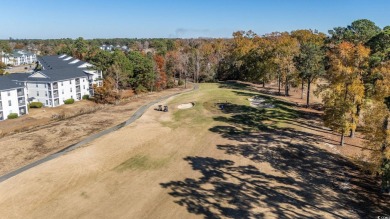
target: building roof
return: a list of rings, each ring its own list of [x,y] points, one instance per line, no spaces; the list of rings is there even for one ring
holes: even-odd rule
[[[1,55],[4,57],[12,58],[16,58],[26,56],[34,56],[35,54],[24,50],[20,50],[16,49],[18,50],[13,50],[12,53],[7,53],[1,52]]]
[[[30,73],[14,73],[10,74],[8,74],[5,76],[11,80],[16,81],[27,81],[27,78],[32,74]]]
[[[54,56],[43,56],[38,58],[39,63],[43,66],[44,70],[53,70],[67,68],[78,68],[82,65],[87,63],[85,62],[72,57],[63,55],[56,55]]]
[[[43,70],[32,73],[16,73],[10,74],[5,77],[0,77],[0,82],[4,80],[9,82],[10,81],[16,85],[16,81],[23,82],[49,82],[62,81],[71,79],[76,78],[87,77],[87,74],[94,74],[89,71],[87,67],[92,65],[88,63],[65,55],[59,55],[55,56],[44,56],[39,58],[39,61],[45,69]]]
[[[62,68],[63,69],[49,70],[44,70],[36,72],[28,76],[26,80],[29,81],[45,81],[49,82],[58,81],[68,80],[74,78],[87,77],[86,73],[84,73],[83,69],[79,69],[75,68],[74,69]]]
[[[0,76],[0,90],[8,90],[13,89],[22,88],[25,86],[21,85],[20,85],[13,81],[9,78],[6,76]]]

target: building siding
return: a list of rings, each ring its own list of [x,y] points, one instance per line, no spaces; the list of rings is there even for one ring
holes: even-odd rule
[[[5,90],[1,91],[0,92],[0,101],[1,105],[0,110],[0,120],[6,120],[8,115],[12,113],[17,113],[19,117],[20,116],[24,114],[28,114],[27,99],[27,93],[25,88],[19,88],[22,92],[23,90],[22,95],[18,95],[18,89]],[[10,105],[9,103],[11,103],[11,107]]]

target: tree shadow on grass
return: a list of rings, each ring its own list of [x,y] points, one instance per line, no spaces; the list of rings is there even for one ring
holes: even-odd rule
[[[193,170],[198,171],[202,174],[199,178],[188,178],[181,181],[173,181],[161,184],[161,186],[170,190],[169,194],[176,198],[176,203],[187,208],[188,212],[201,215],[207,218],[261,218],[265,217],[290,218],[323,218],[324,214],[337,218],[367,218],[373,215],[383,215],[390,210],[386,200],[377,193],[379,189],[377,184],[371,177],[362,175],[352,163],[339,155],[333,154],[314,146],[311,142],[321,141],[317,136],[287,128],[280,130],[270,129],[256,133],[243,131],[231,126],[221,126],[212,130],[226,138],[238,140],[238,144],[217,145],[217,148],[230,155],[250,160],[258,164],[267,163],[280,174],[271,173],[253,165],[237,165],[233,160],[224,160],[207,157],[188,157],[184,159],[192,166]],[[307,143],[295,143],[290,140],[293,138],[307,141]]]
[[[364,174],[351,162],[340,155],[331,153],[315,145],[330,142],[323,136],[288,127],[279,127],[268,123],[273,120],[295,123],[302,119],[308,120],[305,125],[310,126],[310,119],[313,119],[313,114],[306,118],[301,113],[282,102],[275,102],[275,109],[259,109],[243,105],[229,104],[225,107],[221,116],[214,117],[214,120],[223,124],[208,129],[227,139],[232,140],[229,144],[217,145],[218,149],[235,158],[247,160],[252,165],[238,165],[232,160],[224,160],[207,157],[186,157],[185,160],[191,165],[193,170],[198,171],[203,175],[198,177],[164,183],[160,185],[170,190],[169,194],[176,198],[176,203],[187,208],[188,212],[210,218],[261,218],[266,217],[289,218],[323,218],[327,216],[335,218],[366,218],[389,214],[390,210],[390,200],[388,196],[381,196],[378,181],[370,176]],[[266,163],[271,169],[261,169]]]
[[[219,84],[219,88],[229,89],[240,90],[256,90],[251,86],[247,84],[239,83],[238,83],[235,81],[223,81],[225,82],[220,82]]]

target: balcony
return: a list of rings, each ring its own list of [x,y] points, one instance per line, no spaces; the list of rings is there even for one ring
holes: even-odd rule
[[[58,90],[58,83],[53,83],[53,90]]]
[[[80,86],[76,86],[76,93],[80,93],[81,91]]]
[[[25,95],[24,90],[25,89],[17,89],[17,95],[20,96],[24,96]]]
[[[21,115],[25,115],[26,113],[26,107],[20,107],[19,110],[19,114]]]
[[[55,99],[54,102],[54,106],[58,106],[59,104],[59,99]]]
[[[0,111],[4,110],[3,109],[1,102],[0,103]]]
[[[80,85],[80,79],[79,78],[75,80],[76,86],[79,85]]]
[[[19,106],[23,106],[26,105],[25,98],[24,97],[22,98],[18,98],[18,102]]]

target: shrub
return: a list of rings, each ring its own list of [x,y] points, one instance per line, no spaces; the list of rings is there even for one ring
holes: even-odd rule
[[[84,100],[89,100],[89,95],[87,94],[85,95],[83,95],[82,98]]]
[[[30,108],[42,108],[43,107],[43,103],[39,102],[31,102],[29,105]]]
[[[71,98],[63,101],[65,102],[63,103],[68,104],[73,104],[74,103],[74,99]]]
[[[138,86],[135,90],[135,91],[137,94],[142,93],[147,91],[147,90],[144,86],[140,85],[138,85]]]
[[[18,118],[18,114],[16,113],[11,113],[6,117],[9,119],[14,119]]]
[[[167,88],[171,88],[175,87],[175,84],[173,80],[169,80],[167,83]]]
[[[179,80],[178,83],[179,87],[180,86],[184,84],[184,81],[183,80]]]

